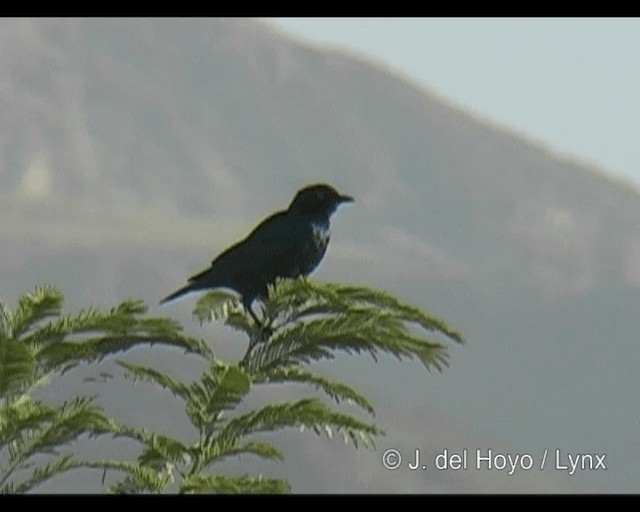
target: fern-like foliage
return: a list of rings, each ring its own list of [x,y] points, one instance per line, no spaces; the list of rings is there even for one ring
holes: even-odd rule
[[[336,284],[315,282],[304,279],[279,281],[269,291],[269,298],[265,306],[266,321],[273,333],[268,343],[261,344],[247,354],[241,365],[251,372],[265,378],[272,371],[280,368],[308,364],[313,361],[331,358],[339,351],[350,353],[369,353],[376,361],[379,353],[387,353],[399,358],[417,358],[428,369],[442,370],[448,363],[448,349],[443,343],[432,338],[430,334],[438,334],[455,342],[463,343],[462,335],[440,320],[424,313],[417,308],[404,303],[384,292],[361,287],[343,287]]]
[[[252,494],[282,494],[290,491],[290,487],[286,481],[277,479],[266,479],[261,476],[253,477],[246,475],[236,478],[219,475],[206,476],[198,475],[197,476],[187,477],[184,482],[182,487],[183,493],[195,493]]]
[[[302,383],[307,384],[323,392],[337,403],[343,402],[357,405],[372,415],[376,414],[372,404],[362,395],[346,384],[340,383],[315,374],[297,367],[284,367],[280,368],[275,368],[267,372],[262,372],[254,377],[254,382],[259,384],[294,383]]]
[[[339,351],[349,354],[368,353],[376,360],[381,353],[418,360],[428,369],[447,366],[448,352],[444,342],[431,338],[434,334],[461,344],[463,337],[443,322],[383,292],[369,289],[311,282],[305,279],[278,281],[269,291],[269,297],[263,308],[264,325],[257,327],[234,294],[216,290],[202,297],[193,311],[200,324],[217,320],[246,334],[249,339],[247,352],[238,364],[230,364],[208,357],[209,368],[193,382],[185,383],[153,368],[119,361],[128,378],[149,381],[180,399],[197,435],[197,441],[189,443],[163,435],[133,429],[126,435],[139,441],[142,447],[137,464],[105,463],[104,467],[125,473],[124,480],[109,489],[113,492],[164,492],[172,490],[183,493],[289,492],[288,482],[255,476],[230,477],[219,473],[219,463],[232,456],[255,456],[270,460],[282,460],[282,454],[276,447],[259,439],[263,433],[285,429],[309,430],[329,438],[338,436],[355,446],[375,446],[374,438],[384,433],[374,424],[360,419],[342,409],[335,409],[316,397],[268,404],[240,413],[240,409],[249,393],[259,391],[262,386],[277,384],[303,384],[311,387],[338,404],[353,405],[374,416],[374,407],[366,398],[350,386],[311,372],[306,366],[315,361],[332,358]]]
[[[0,409],[0,447],[6,460],[0,470],[0,493],[28,491],[59,473],[81,466],[81,462],[77,461],[70,455],[59,456],[54,462],[37,466],[28,478],[17,484],[13,479],[14,475],[32,467],[37,456],[42,455],[57,456],[60,449],[84,434],[92,436],[117,432],[119,427],[115,422],[103,414],[92,402],[91,397],[81,397],[65,403],[58,407],[49,406],[26,395],[12,400],[5,400]]]
[[[255,328],[253,320],[246,313],[237,296],[229,292],[221,290],[215,290],[202,296],[197,302],[193,313],[201,325],[206,322],[210,322],[215,320],[224,319],[226,325],[243,332],[249,336],[253,334]]]
[[[125,473],[125,478],[121,481],[107,489],[108,494],[141,494],[145,493],[149,494],[160,493],[174,480],[173,467],[170,463],[163,467],[156,467],[132,462],[116,461],[101,461],[85,464],[89,467],[96,469],[102,469],[105,473],[109,470],[113,470]]]
[[[387,293],[363,287],[343,286],[331,283],[321,283],[302,278],[294,280],[279,280],[269,288],[269,297],[264,306],[264,323],[271,335],[268,343],[263,343],[247,353],[241,364],[248,372],[262,376],[273,369],[307,364],[313,361],[333,357],[337,351],[352,353],[369,353],[376,360],[379,353],[388,353],[400,358],[417,358],[428,369],[442,370],[448,363],[448,351],[446,345],[423,333],[437,334],[457,343],[464,343],[463,336],[440,319],[426,314],[416,307],[404,303]],[[243,331],[252,338],[256,338],[256,328],[235,295],[222,291],[215,291],[200,298],[193,313],[201,323],[220,319],[230,326]]]
[[[161,344],[171,346],[209,358],[213,357],[210,350],[204,342],[184,334],[180,325],[169,319],[148,317],[146,306],[138,301],[127,301],[107,311],[91,308],[76,314],[62,314],[63,295],[52,287],[37,287],[34,291],[23,295],[13,311],[0,299],[0,493],[18,492],[25,493],[58,474],[88,464],[77,460],[70,454],[59,454],[68,445],[82,435],[93,436],[107,434],[126,435],[128,431],[101,411],[93,402],[91,397],[80,396],[60,405],[47,404],[35,398],[34,393],[39,386],[49,382],[57,375],[79,364],[98,361],[112,354],[147,344]]]
[[[122,434],[141,442],[142,448],[136,464],[116,464],[105,462],[102,467],[126,473],[124,480],[109,488],[110,492],[224,492],[283,492],[288,490],[288,483],[278,480],[264,479],[260,476],[233,478],[214,473],[214,466],[227,458],[248,455],[270,460],[282,460],[282,454],[277,448],[253,437],[262,433],[287,428],[307,428],[330,437],[335,433],[354,443],[372,444],[372,438],[380,433],[376,426],[331,409],[317,399],[311,399],[267,405],[244,414],[236,413],[238,406],[251,390],[253,384],[251,376],[238,366],[213,360],[208,370],[202,373],[199,379],[189,384],[182,383],[167,375],[152,368],[119,361],[126,375],[132,379],[150,381],[183,401],[186,414],[198,435],[196,442],[187,443],[161,434],[132,429]]]

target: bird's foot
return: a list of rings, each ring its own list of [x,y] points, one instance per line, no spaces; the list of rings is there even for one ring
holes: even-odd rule
[[[254,321],[256,328],[256,340],[253,344],[260,342],[267,342],[270,338],[274,331],[271,326],[271,323],[260,319],[250,307],[247,308],[250,315]]]

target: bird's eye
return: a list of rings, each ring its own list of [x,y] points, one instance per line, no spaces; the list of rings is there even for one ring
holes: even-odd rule
[[[319,192],[317,192],[317,198],[319,201],[323,201],[325,197],[325,193],[321,191]]]

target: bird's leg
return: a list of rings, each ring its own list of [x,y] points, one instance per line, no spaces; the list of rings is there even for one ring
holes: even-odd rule
[[[246,359],[252,351],[256,345],[268,342],[273,332],[271,328],[267,325],[260,321],[256,315],[250,307],[248,310],[250,315],[252,316],[255,322],[258,327],[258,329],[251,334],[248,348],[246,353],[244,359]]]
[[[268,341],[271,336],[273,332],[269,324],[265,323],[264,320],[260,320],[253,310],[250,304],[245,304],[245,308],[253,319],[255,323],[259,330],[259,334],[254,341],[253,338],[250,344],[250,349],[254,345],[259,342],[264,342]]]
[[[257,327],[262,328],[263,325],[261,320],[258,317],[253,310],[250,305],[248,307],[247,305],[247,310],[250,315],[253,319]]]

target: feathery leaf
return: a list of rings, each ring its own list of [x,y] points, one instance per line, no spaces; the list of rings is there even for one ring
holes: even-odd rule
[[[375,414],[374,408],[366,398],[347,385],[319,376],[295,367],[277,367],[255,376],[254,379],[256,383],[277,383],[292,382],[309,384],[321,390],[338,403],[345,401],[348,403],[354,403],[373,415]]]
[[[210,493],[237,494],[256,493],[261,494],[286,493],[290,492],[290,486],[286,481],[278,479],[266,479],[261,476],[257,477],[251,477],[247,475],[240,477],[229,477],[221,475],[196,475],[185,478],[180,489],[182,493]]]
[[[287,427],[303,427],[315,429],[318,433],[326,426],[333,427],[342,432],[352,433],[361,432],[367,434],[369,438],[382,432],[374,425],[365,423],[347,414],[337,412],[329,408],[317,399],[303,399],[298,401],[267,405],[260,409],[234,418],[228,421],[218,434],[217,440],[224,441],[228,439],[240,438],[258,432],[266,432]]]
[[[134,364],[118,360],[117,364],[126,370],[125,376],[138,380],[145,380],[156,384],[161,387],[170,391],[175,395],[184,399],[189,397],[188,386],[170,377],[164,373],[149,367]]]
[[[0,340],[0,397],[24,391],[33,383],[36,376],[36,361],[28,348],[18,341],[11,339]]]
[[[12,491],[13,493],[20,494],[25,493],[53,477],[63,472],[73,469],[82,467],[86,464],[82,462],[74,460],[72,455],[65,455],[52,462],[42,465],[36,468],[28,479],[15,486]]]

